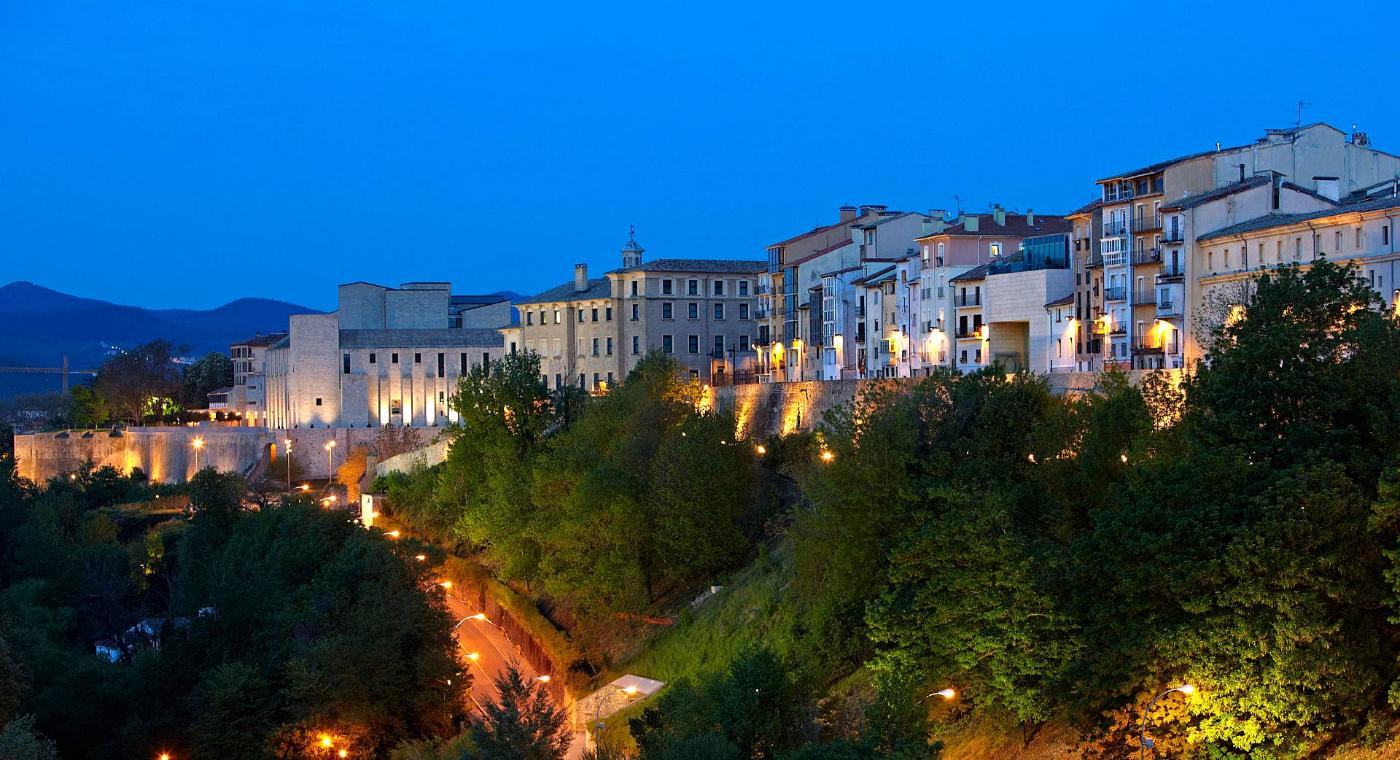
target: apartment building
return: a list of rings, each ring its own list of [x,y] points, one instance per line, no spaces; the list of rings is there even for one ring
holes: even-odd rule
[[[1400,226],[1400,181],[1390,180],[1387,194],[1355,198],[1352,202],[1310,212],[1271,214],[1225,226],[1196,236],[1198,279],[1201,291],[1201,329],[1213,329],[1237,307],[1246,304],[1253,293],[1251,283],[1260,271],[1296,264],[1306,268],[1323,257],[1334,262],[1354,264],[1389,310],[1400,306],[1400,247],[1395,239]]]
[[[1079,344],[1100,352],[1082,354],[1078,364],[1099,370],[1107,363],[1140,368],[1180,367],[1200,353],[1192,330],[1193,308],[1199,301],[1192,264],[1198,259],[1188,227],[1199,205],[1222,199],[1211,194],[1225,190],[1224,203],[1211,206],[1210,213],[1288,213],[1291,203],[1306,205],[1305,196],[1318,203],[1337,202],[1344,195],[1400,175],[1400,158],[1372,149],[1364,133],[1350,135],[1329,125],[1319,123],[1269,131],[1252,143],[1174,158],[1100,179],[1098,204],[1075,213],[1085,228],[1076,232],[1076,240],[1092,240],[1096,232],[1097,256],[1082,262],[1083,270],[1076,270],[1077,294],[1089,301],[1079,307],[1090,315],[1093,338]],[[1269,188],[1258,195],[1268,202],[1247,211],[1235,207],[1240,192]]]
[[[265,422],[266,406],[264,367],[267,350],[285,337],[286,333],[274,333],[266,335],[259,334],[230,346],[230,355],[233,366],[233,386],[220,390],[224,396],[223,404],[229,410],[240,416],[245,426],[256,426]],[[211,409],[215,408],[211,398]]]
[[[717,386],[756,377],[758,324],[757,313],[758,281],[766,266],[762,260],[676,259],[643,260],[644,250],[632,236],[622,250],[623,266],[598,278],[589,278],[586,264],[576,264],[574,280],[518,302],[519,319],[501,330],[508,350],[533,350],[541,356],[543,381],[553,389],[573,384],[597,393],[625,377],[648,352],[657,351],[675,358],[695,378]]]
[[[358,281],[339,286],[337,312],[291,316],[288,333],[266,349],[262,367],[266,397],[265,426],[275,428],[345,428],[395,426],[434,427],[456,421],[449,402],[461,375],[500,357],[504,349],[498,325],[480,326],[508,316],[510,303],[500,296],[476,296],[458,300],[455,310],[449,282],[409,282],[394,288]],[[464,308],[466,301],[477,302],[480,312]]]
[[[1011,213],[994,203],[991,214],[964,214],[951,222],[935,217],[929,231],[916,239],[921,263],[915,344],[919,369],[925,373],[935,367],[953,367],[968,371],[988,365],[992,356],[980,328],[986,315],[983,307],[989,285],[1011,281],[1002,279],[987,283],[989,265],[996,261],[1002,272],[1012,268],[1027,240],[1051,236],[1065,236],[1066,246],[1071,225],[1066,218],[1053,215],[1038,215],[1029,209],[1025,214]],[[1059,298],[1063,292],[1052,292],[1048,298]],[[1007,312],[1006,321],[1020,321]],[[1042,309],[1047,299],[1042,299],[1037,307]],[[1042,256],[1042,262],[1051,260]]]

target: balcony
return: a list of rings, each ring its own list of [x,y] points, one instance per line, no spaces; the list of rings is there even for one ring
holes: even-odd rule
[[[1102,237],[1122,237],[1127,236],[1130,232],[1130,224],[1126,221],[1118,221],[1108,220],[1103,223]]]
[[[1141,217],[1134,217],[1132,221],[1132,230],[1135,232],[1143,232],[1163,229],[1163,220],[1161,214],[1148,214]]]
[[[1158,283],[1177,282],[1181,281],[1184,277],[1184,268],[1180,262],[1165,262],[1162,271],[1156,278]]]
[[[980,292],[972,294],[961,294],[955,295],[953,299],[956,307],[977,307],[981,305]]]
[[[1132,304],[1135,306],[1149,306],[1157,304],[1157,293],[1153,290],[1147,290],[1145,291],[1137,291],[1132,294]]]
[[[1139,341],[1133,346],[1133,353],[1136,355],[1161,355],[1164,351],[1163,347],[1159,345],[1155,346]]]
[[[981,328],[979,325],[976,329],[959,328],[956,332],[956,337],[959,339],[981,339]]]
[[[1183,316],[1182,311],[1181,304],[1178,299],[1169,298],[1159,300],[1156,304],[1156,316],[1163,319],[1172,318],[1179,318]]]
[[[1184,242],[1184,233],[1182,229],[1178,228],[1169,228],[1164,230],[1160,240],[1165,243],[1180,243]]]
[[[1126,286],[1114,286],[1105,288],[1104,293],[1104,297],[1106,301],[1127,301],[1128,293]]]
[[[1132,256],[1132,263],[1135,265],[1145,265],[1158,264],[1162,262],[1162,252],[1160,248],[1153,247],[1133,251]]]

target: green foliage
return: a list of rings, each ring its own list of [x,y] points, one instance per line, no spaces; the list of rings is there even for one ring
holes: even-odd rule
[[[494,680],[498,695],[496,700],[484,706],[484,716],[470,728],[471,739],[480,757],[504,760],[560,760],[567,750],[572,738],[565,713],[554,705],[542,683],[525,679],[513,665]]]
[[[165,340],[155,340],[111,357],[99,368],[92,386],[94,392],[112,411],[113,415],[137,424],[147,416],[166,414],[173,410],[171,405],[180,392],[180,371],[175,359],[182,349]]]
[[[187,408],[202,409],[207,407],[209,402],[208,394],[215,390],[231,386],[234,380],[233,363],[229,356],[221,352],[210,352],[184,367],[181,379],[180,392],[180,399]]]
[[[53,742],[34,732],[33,728],[34,716],[20,716],[0,726],[0,758],[12,758],[16,760],[59,760],[60,756]]]

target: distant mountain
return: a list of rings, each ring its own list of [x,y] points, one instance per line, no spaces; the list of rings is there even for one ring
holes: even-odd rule
[[[286,330],[290,314],[320,313],[298,305],[267,299],[243,298],[210,310],[165,309],[153,310],[73,296],[27,282],[16,282],[0,287],[0,358],[0,366],[58,367],[66,354],[72,369],[96,368],[109,354],[160,337],[188,347],[190,355],[227,350],[231,343],[256,334]],[[10,395],[17,384],[0,377],[0,396]],[[130,296],[139,300],[140,293]]]

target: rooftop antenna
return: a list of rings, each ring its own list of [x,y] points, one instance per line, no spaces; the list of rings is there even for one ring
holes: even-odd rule
[[[1297,103],[1297,115],[1295,124],[1295,128],[1302,126],[1303,111],[1305,106],[1310,104],[1303,100],[1299,100]]]
[[[962,207],[962,202],[960,196],[955,194],[953,196],[957,210],[957,216],[961,217],[963,212]]]

